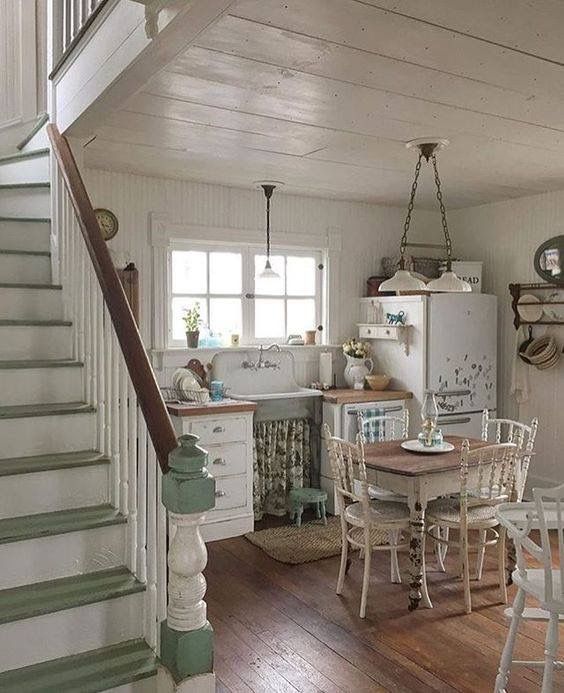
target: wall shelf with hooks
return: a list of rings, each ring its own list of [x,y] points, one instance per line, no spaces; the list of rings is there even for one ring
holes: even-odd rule
[[[517,330],[522,325],[564,325],[564,308],[562,311],[562,317],[556,317],[552,319],[545,319],[546,313],[543,306],[556,306],[560,305],[564,306],[564,288],[562,285],[541,282],[537,283],[515,283],[509,284],[509,289],[512,299],[511,305],[514,315],[513,324]],[[532,291],[551,291],[559,296],[562,300],[554,300],[522,301],[520,299]],[[518,308],[527,306],[536,306],[542,309],[541,317],[537,320],[524,320]]]

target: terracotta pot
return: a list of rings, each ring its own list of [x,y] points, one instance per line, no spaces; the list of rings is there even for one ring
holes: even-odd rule
[[[198,348],[199,336],[199,330],[194,331],[190,331],[186,332],[187,344],[188,348]]]
[[[304,336],[304,344],[307,345],[315,345],[316,341],[316,336],[317,330],[306,330]]]

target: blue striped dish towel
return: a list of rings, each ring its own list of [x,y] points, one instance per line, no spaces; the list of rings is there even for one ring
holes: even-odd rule
[[[383,422],[377,417],[381,417],[385,415],[384,409],[380,408],[375,408],[373,409],[366,409],[358,411],[358,430],[363,435],[365,442],[370,443],[379,442],[380,438],[380,432],[381,424],[385,426],[385,422]],[[386,437],[384,429],[383,434],[382,438]]]

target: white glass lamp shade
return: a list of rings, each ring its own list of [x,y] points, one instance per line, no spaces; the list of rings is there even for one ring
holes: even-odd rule
[[[265,266],[262,272],[258,275],[260,279],[280,279],[280,275],[272,269],[271,264],[269,259],[266,260]]]
[[[427,284],[427,290],[434,292],[471,292],[471,287],[469,283],[461,279],[451,270],[447,270],[437,279],[433,280]]]
[[[393,277],[384,281],[379,287],[379,292],[396,291],[394,292],[407,291],[416,291],[425,290],[427,287],[423,281],[413,276],[408,270],[402,269],[398,269]]]

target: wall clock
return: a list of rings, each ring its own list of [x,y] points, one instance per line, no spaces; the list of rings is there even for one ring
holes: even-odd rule
[[[107,241],[115,237],[119,229],[118,220],[114,213],[107,209],[99,208],[94,210],[95,215],[99,225],[104,240]]]

